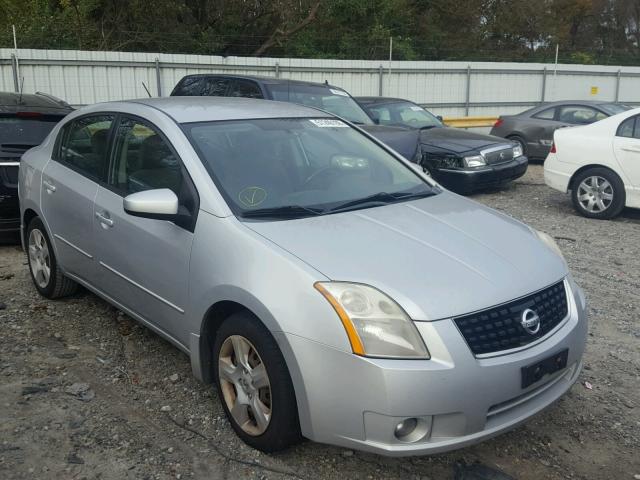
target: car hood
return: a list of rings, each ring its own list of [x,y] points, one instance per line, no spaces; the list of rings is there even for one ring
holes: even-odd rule
[[[512,143],[502,138],[490,135],[480,134],[454,128],[440,127],[428,129],[420,131],[420,144],[435,147],[439,150],[445,150],[454,153],[465,153],[474,150],[480,150],[498,144],[509,144]]]
[[[413,159],[416,153],[419,142],[420,131],[401,127],[397,127],[377,125],[362,125],[361,128],[381,141],[409,160]]]
[[[283,221],[259,222],[245,222],[246,226],[289,252],[332,280],[356,282],[372,285],[394,298],[413,319],[427,321],[452,317],[503,303],[541,289],[558,281],[568,273],[565,262],[540,241],[526,225],[472,201],[448,192],[420,200],[336,214]]]

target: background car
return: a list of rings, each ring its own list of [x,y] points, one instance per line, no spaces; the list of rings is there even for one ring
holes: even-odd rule
[[[66,102],[51,96],[39,92],[35,94],[24,94],[9,92],[0,92],[0,237],[15,237],[15,233],[20,229],[18,192],[17,188],[19,167],[22,154],[31,148],[41,143],[48,134],[58,122],[73,110]]]
[[[633,109],[588,126],[555,131],[553,147],[544,164],[545,181],[548,186],[563,192],[570,191],[573,204],[579,213],[589,218],[608,219],[617,216],[625,206],[629,207],[640,208],[640,109]]]
[[[619,103],[592,101],[560,101],[552,103],[547,103],[525,111],[516,115],[500,116],[490,132],[491,135],[507,138],[520,144],[525,155],[532,159],[544,159],[549,152],[553,139],[553,134],[558,128],[590,124],[630,109],[631,107]]]
[[[384,125],[401,126],[418,130],[420,134],[421,157],[415,161],[422,166],[442,185],[459,193],[469,193],[478,190],[502,185],[518,178],[526,172],[528,161],[519,145],[501,138],[449,127],[443,124],[442,120],[419,105],[404,99],[380,97],[356,97],[356,99],[377,123]]]
[[[501,185],[522,176],[526,171],[528,162],[519,149],[514,149],[512,142],[506,143],[500,139],[444,128],[439,122],[432,127],[441,126],[432,132],[425,133],[426,128],[410,128],[396,125],[376,124],[369,114],[343,89],[331,85],[268,77],[207,74],[185,76],[175,87],[171,96],[205,95],[210,96],[229,96],[259,98],[296,103],[321,109],[348,120],[385,143],[410,161],[419,165],[445,187],[462,194],[470,193],[476,190]]]

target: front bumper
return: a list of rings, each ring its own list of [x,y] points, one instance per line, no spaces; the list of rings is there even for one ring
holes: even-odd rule
[[[399,360],[364,358],[293,335],[279,332],[276,337],[287,360],[296,390],[301,426],[304,435],[311,440],[392,456],[428,454],[460,448],[491,437],[516,426],[554,402],[567,391],[579,376],[587,332],[586,306],[582,292],[574,285],[569,297],[570,312],[564,324],[547,338],[531,347],[511,354],[480,359],[474,357],[451,319],[428,322],[415,322],[433,357],[429,360]],[[559,352],[568,348],[568,361],[565,369],[543,378],[526,389],[521,389],[521,369]],[[402,442],[394,436],[395,425],[407,418],[417,418],[427,433],[413,442]]]
[[[508,162],[500,164],[487,166],[473,169],[438,169],[432,172],[434,179],[447,188],[455,192],[465,194],[484,189],[495,187],[514,180],[525,174],[528,166],[528,160],[526,156],[520,156]]]
[[[0,234],[18,232],[20,229],[20,219],[18,193],[17,179],[18,169],[19,168],[17,163],[9,165],[0,163]]]

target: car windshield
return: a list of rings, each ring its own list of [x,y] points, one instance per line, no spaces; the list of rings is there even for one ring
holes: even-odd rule
[[[424,181],[418,174],[368,138],[342,121],[332,118],[293,118],[190,123],[182,125],[184,130],[225,199],[236,215],[247,218],[295,218],[370,207],[429,196],[438,192],[437,188]]]
[[[600,104],[600,108],[610,115],[615,115],[626,111],[632,109],[632,107],[627,105],[616,103],[611,103],[607,104]]]
[[[301,104],[322,109],[356,124],[372,125],[373,121],[368,115],[348,93],[342,90],[327,86],[309,85],[290,83],[280,84],[267,85],[267,88],[271,94],[274,100]]]
[[[443,127],[442,122],[432,114],[423,108],[411,102],[396,102],[392,103],[375,104],[368,106],[369,111],[373,113],[374,117],[378,119],[379,123],[383,125],[396,125],[405,126],[413,128],[424,128]]]
[[[35,146],[40,144],[54,127],[64,116],[54,115],[38,115],[29,113],[27,117],[19,114],[0,114],[0,144],[5,146],[14,145]]]

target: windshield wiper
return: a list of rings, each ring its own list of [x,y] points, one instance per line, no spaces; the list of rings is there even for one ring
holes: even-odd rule
[[[241,215],[245,218],[299,218],[301,217],[321,215],[325,212],[321,209],[301,206],[299,205],[287,205],[285,206],[244,211]]]
[[[437,193],[431,190],[419,192],[394,192],[396,193],[381,192],[359,199],[347,202],[327,210],[327,212],[334,213],[345,211],[347,211],[371,204],[388,204],[403,201],[429,197],[434,195]]]

